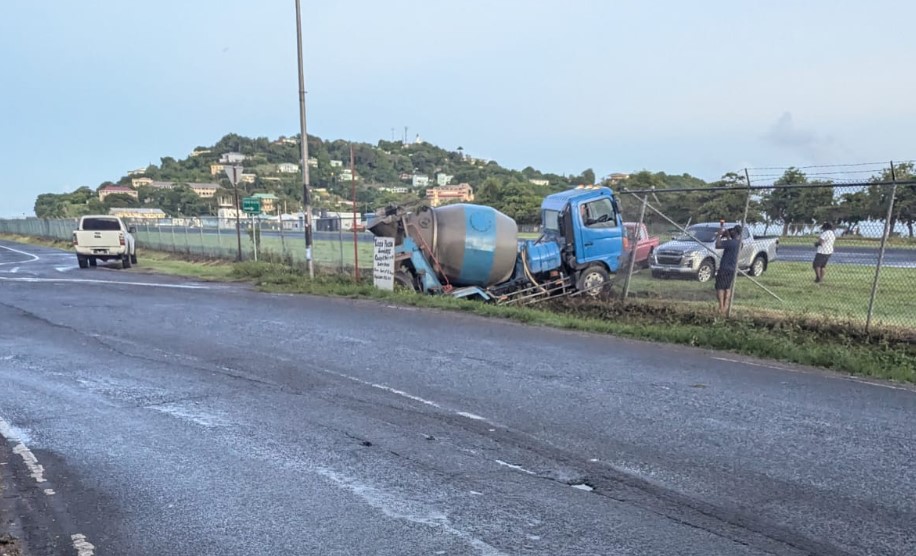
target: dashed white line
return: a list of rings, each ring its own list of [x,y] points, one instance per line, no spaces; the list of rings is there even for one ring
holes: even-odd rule
[[[522,472],[529,475],[535,475],[537,474],[518,465],[513,464],[497,459],[494,461],[499,465],[507,467],[514,470]]]
[[[54,495],[57,493],[52,489],[44,489],[43,493],[49,496]]]
[[[817,374],[804,369],[794,369],[789,367],[773,365],[720,357],[712,357],[712,359],[725,362],[733,363],[789,372],[797,374]],[[827,374],[817,375],[836,380],[844,380],[872,386],[895,390],[899,390],[913,392],[912,388],[877,382],[852,376],[838,375],[834,376]]]
[[[71,538],[73,546],[77,551],[77,556],[93,556],[94,552],[95,546],[87,541],[85,535],[79,534],[73,534]]]
[[[36,457],[22,441],[21,437],[7,421],[0,417],[0,435],[9,442],[15,444],[13,452],[21,457],[26,466],[29,470],[30,474],[37,483],[42,483],[46,481],[43,475],[44,471],[43,467],[39,464]]]
[[[457,411],[456,414],[463,417],[473,420],[475,420],[487,422],[487,419],[478,415],[471,413],[461,411]]]
[[[16,273],[19,271],[20,267],[19,268],[18,266],[11,269],[10,272],[11,273],[15,274]]]
[[[329,374],[350,380],[354,382],[392,393],[405,398],[436,408],[441,408],[441,406],[437,403],[385,385],[367,381],[348,375],[328,370],[324,370],[325,373]]]

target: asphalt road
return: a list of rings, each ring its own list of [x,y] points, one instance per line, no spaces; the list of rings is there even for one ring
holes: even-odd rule
[[[140,273],[106,268],[78,270],[70,253],[0,242],[0,432],[7,440],[0,449],[0,474],[12,488],[0,503],[19,519],[13,524],[36,554],[122,555],[345,554],[431,555],[780,554],[916,554],[916,391],[697,350],[565,332],[369,302],[261,294],[236,285],[202,284]]]

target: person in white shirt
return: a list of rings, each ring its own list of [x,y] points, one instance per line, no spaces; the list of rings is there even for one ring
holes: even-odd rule
[[[824,281],[825,268],[830,257],[833,253],[834,249],[834,244],[836,237],[833,231],[833,226],[829,222],[822,225],[822,231],[816,243],[816,253],[813,264],[813,268],[815,272],[815,283],[820,283]]]

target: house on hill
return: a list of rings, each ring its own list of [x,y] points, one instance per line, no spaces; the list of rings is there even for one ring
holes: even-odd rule
[[[196,194],[201,198],[210,198],[214,197],[220,188],[219,184],[213,183],[188,183],[187,186]]]
[[[280,163],[277,167],[279,173],[288,173],[290,174],[299,172],[299,168],[298,164],[290,163]]]
[[[426,191],[426,199],[432,207],[436,207],[444,203],[451,202],[469,202],[474,200],[473,188],[468,183],[463,183],[458,185],[451,185],[431,188]]]
[[[119,194],[127,195],[137,200],[139,196],[137,191],[130,187],[114,185],[109,185],[101,188],[98,191],[99,200],[103,202],[108,195]]]

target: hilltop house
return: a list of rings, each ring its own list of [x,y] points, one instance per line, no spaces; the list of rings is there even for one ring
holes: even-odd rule
[[[290,163],[279,163],[278,166],[278,173],[299,173],[299,168],[298,164]]]
[[[133,188],[138,188],[144,186],[150,186],[155,182],[151,178],[145,177],[139,178],[134,178],[130,181]]]
[[[166,213],[160,209],[156,208],[110,208],[109,214],[120,218],[144,220],[159,220],[167,217]]]
[[[188,183],[187,186],[191,189],[201,198],[213,198],[216,193],[221,187],[215,183]]]
[[[258,198],[261,204],[261,211],[264,213],[270,214],[275,212],[277,208],[278,197],[276,195],[269,193],[257,193],[252,196]]]
[[[223,164],[238,164],[243,162],[247,159],[246,155],[236,152],[229,152],[223,154],[220,159],[219,162]]]
[[[457,185],[451,185],[431,188],[426,191],[426,199],[432,207],[436,207],[444,203],[453,201],[464,202],[469,202],[474,200],[473,188],[468,183],[464,183]]]
[[[412,175],[412,187],[424,187],[428,186],[430,181],[428,176],[417,174]]]
[[[114,185],[109,185],[101,188],[98,191],[99,200],[104,202],[105,198],[113,194],[120,194],[127,195],[137,200],[139,196],[137,191],[131,187]]]
[[[211,176],[216,176],[220,174],[225,171],[226,166],[224,164],[214,163],[210,165],[210,170]]]

